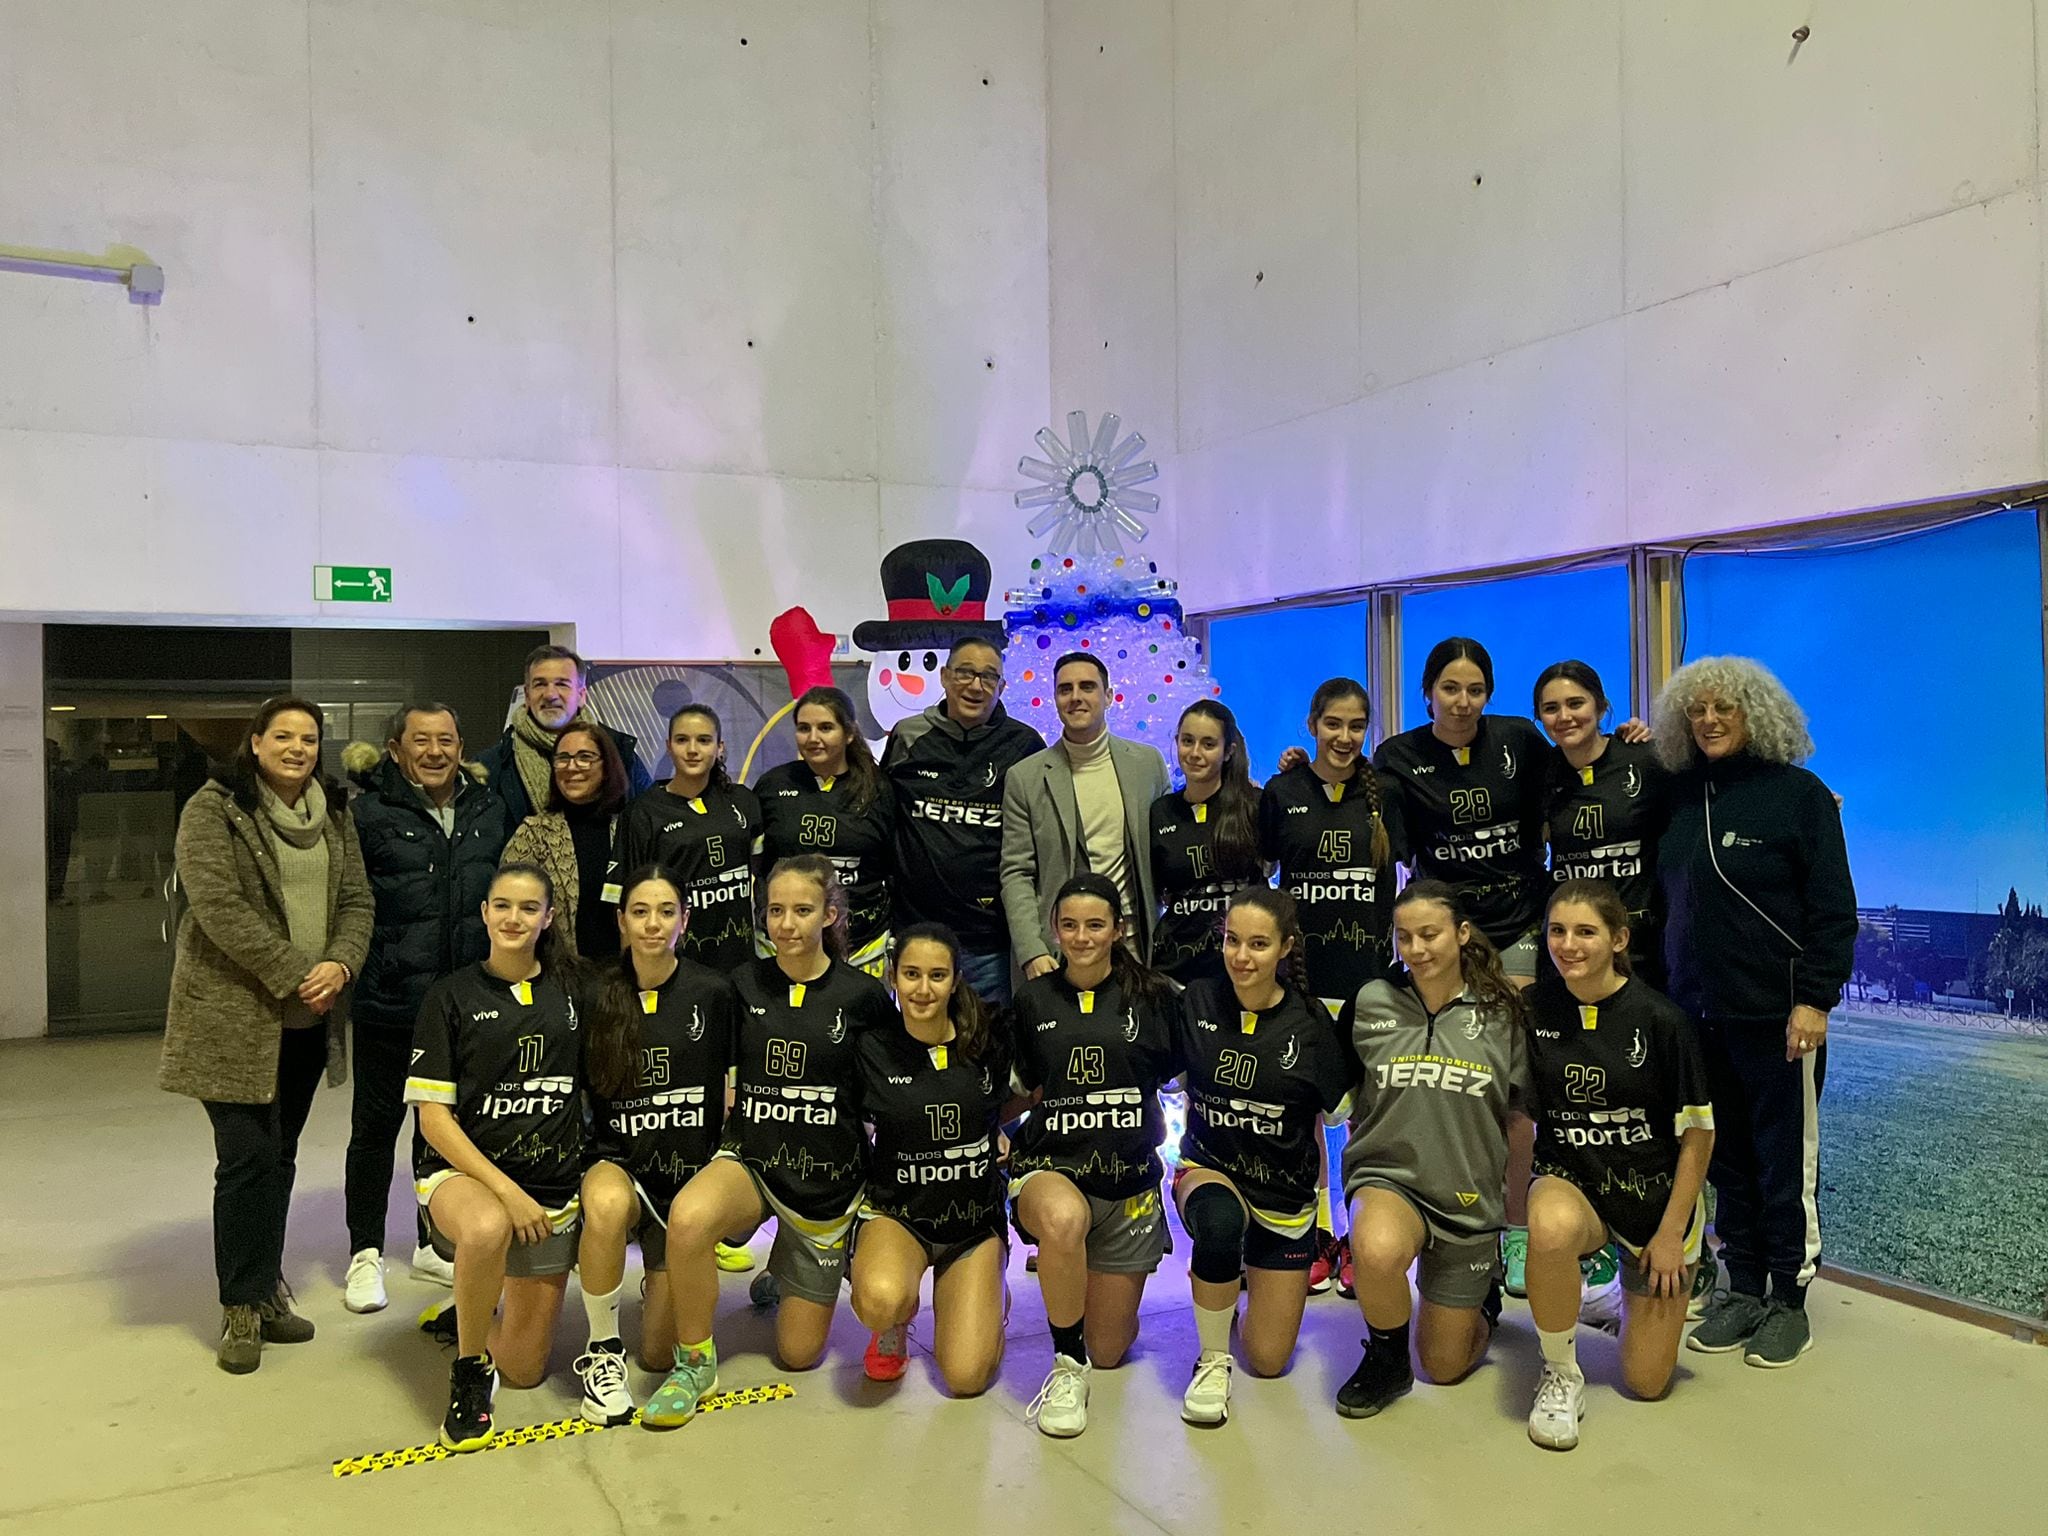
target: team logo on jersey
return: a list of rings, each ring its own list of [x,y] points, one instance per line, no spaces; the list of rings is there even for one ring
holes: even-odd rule
[[[1638,797],[1641,787],[1641,777],[1639,767],[1634,764],[1630,764],[1627,769],[1624,785],[1626,795],[1632,799]]]
[[[989,788],[995,785],[997,778],[997,770],[994,763],[986,764],[985,775],[982,782],[984,788]]]
[[[1721,840],[1722,846],[1726,848],[1760,846],[1762,839],[1743,837],[1733,831],[1723,832]]]
[[[984,1097],[991,1096],[993,1092],[993,1078],[986,1064],[980,1067],[979,1078],[982,1093]]]
[[[693,1004],[691,1012],[691,1018],[687,1030],[688,1039],[694,1043],[702,1040],[704,1032],[704,1025],[700,1008]]]
[[[1463,1026],[1463,1032],[1466,1039],[1476,1041],[1484,1030],[1484,1019],[1474,1012],[1467,1020]]]
[[[1457,1191],[1456,1196],[1461,1205],[1468,1208],[1476,1204],[1479,1198],[1479,1192]],[[1487,1260],[1485,1266],[1490,1268],[1492,1260]]]
[[[1510,748],[1504,744],[1502,748],[1502,772],[1504,777],[1511,780],[1515,778],[1517,773],[1517,764]]]
[[[579,1028],[579,1019],[573,998],[565,996],[565,1003],[568,1027],[572,1033]]]
[[[1299,1056],[1299,1047],[1300,1043],[1298,1037],[1289,1039],[1281,1057],[1280,1064],[1282,1070],[1292,1070],[1297,1064]]]
[[[500,1015],[497,1009],[488,1009],[479,1011],[472,1011],[471,1016],[473,1022],[482,1022],[499,1019]]]
[[[411,1053],[411,1063],[416,1064],[421,1060],[424,1054],[424,1050],[418,1048],[414,1048]]]
[[[1123,1037],[1127,1043],[1135,1043],[1139,1033],[1139,1024],[1135,1016],[1134,1010],[1127,1010],[1123,1028]]]
[[[1633,1068],[1641,1068],[1646,1060],[1646,1047],[1639,1028],[1634,1033],[1633,1043],[1627,1057],[1629,1065]]]
[[[843,1009],[835,1009],[834,1021],[827,1032],[827,1037],[831,1044],[836,1045],[842,1044],[846,1038],[846,1028],[843,1015]]]

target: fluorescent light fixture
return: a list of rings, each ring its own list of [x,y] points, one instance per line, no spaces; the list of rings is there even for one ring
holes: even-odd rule
[[[72,705],[53,705],[49,707],[51,713],[66,712],[76,712],[77,706]]]

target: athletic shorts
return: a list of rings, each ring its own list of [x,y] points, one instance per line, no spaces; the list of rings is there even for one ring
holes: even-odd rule
[[[1417,1262],[1417,1289],[1425,1300],[1446,1308],[1477,1308],[1486,1297],[1491,1284],[1500,1274],[1499,1233],[1477,1235],[1448,1233],[1435,1223],[1406,1190],[1389,1181],[1367,1177],[1346,1191],[1348,1198],[1365,1188],[1385,1189],[1402,1197],[1421,1219],[1425,1229],[1424,1245]]]
[[[1620,1279],[1625,1292],[1637,1295],[1649,1295],[1649,1277],[1641,1262],[1642,1245],[1632,1245],[1610,1226],[1607,1233],[1615,1246],[1620,1259]],[[1700,1262],[1707,1219],[1705,1196],[1703,1191],[1698,1198],[1685,1234],[1683,1254],[1689,1272]]]
[[[1530,980],[1538,975],[1538,956],[1543,947],[1541,940],[1542,926],[1532,928],[1510,944],[1502,947],[1499,951],[1504,973],[1512,980]]]
[[[936,1275],[942,1273],[958,1260],[991,1240],[1003,1243],[1007,1253],[1007,1232],[986,1231],[946,1243],[934,1242],[916,1227],[902,1218],[875,1211],[864,1205],[859,1214],[854,1243],[857,1248],[860,1234],[872,1220],[887,1219],[912,1237],[923,1249],[926,1265]]]
[[[667,1270],[666,1245],[666,1216],[668,1207],[657,1202],[636,1178],[632,1182],[640,1203],[640,1215],[633,1237],[641,1251],[644,1273],[661,1273]]]
[[[1295,1232],[1284,1231],[1271,1224],[1246,1202],[1227,1177],[1222,1186],[1238,1197],[1246,1212],[1247,1220],[1242,1252],[1245,1267],[1269,1270],[1306,1272],[1315,1258],[1317,1229],[1312,1208],[1305,1225]],[[1199,1166],[1183,1162],[1173,1175],[1172,1196],[1178,1210],[1181,1200],[1180,1185],[1187,1172]]]
[[[777,1228],[765,1271],[776,1277],[785,1293],[828,1307],[835,1305],[844,1279],[854,1212],[823,1221],[798,1216],[773,1195],[759,1173],[734,1154],[723,1150],[715,1156],[728,1159],[746,1169]],[[728,1244],[745,1244],[759,1224],[744,1231],[727,1234]]]
[[[565,1205],[556,1208],[542,1207],[550,1222],[550,1234],[539,1243],[513,1242],[508,1249],[505,1272],[507,1278],[537,1278],[567,1274],[576,1264],[580,1221],[580,1196],[572,1196]],[[441,1169],[416,1183],[416,1193],[426,1224],[430,1247],[442,1258],[452,1263],[457,1255],[455,1241],[434,1224],[430,1201],[434,1191],[451,1178],[464,1177],[459,1170]]]
[[[1091,1222],[1086,1241],[1087,1269],[1092,1272],[1115,1274],[1151,1274],[1171,1245],[1159,1189],[1154,1187],[1126,1199],[1105,1199],[1084,1195],[1090,1206]],[[1011,1223],[1025,1243],[1037,1246],[1039,1241],[1025,1227],[1018,1214],[1018,1198],[1027,1182],[1048,1170],[1033,1170],[1010,1182]]]

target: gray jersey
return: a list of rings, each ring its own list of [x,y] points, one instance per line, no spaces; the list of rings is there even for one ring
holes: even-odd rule
[[[1377,1180],[1395,1186],[1417,1204],[1439,1235],[1482,1236],[1504,1227],[1508,1113],[1530,1100],[1529,1066],[1522,1027],[1500,1009],[1478,1005],[1468,991],[1432,1019],[1410,985],[1374,979],[1362,988],[1343,1010],[1340,1033],[1349,1041],[1361,1069],[1341,1172],[1347,1199],[1363,1184]]]

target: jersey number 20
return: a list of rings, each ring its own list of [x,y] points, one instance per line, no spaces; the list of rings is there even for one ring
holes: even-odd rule
[[[1217,1071],[1218,1082],[1223,1086],[1247,1091],[1253,1086],[1258,1065],[1257,1058],[1250,1053],[1229,1049],[1220,1052]]]

